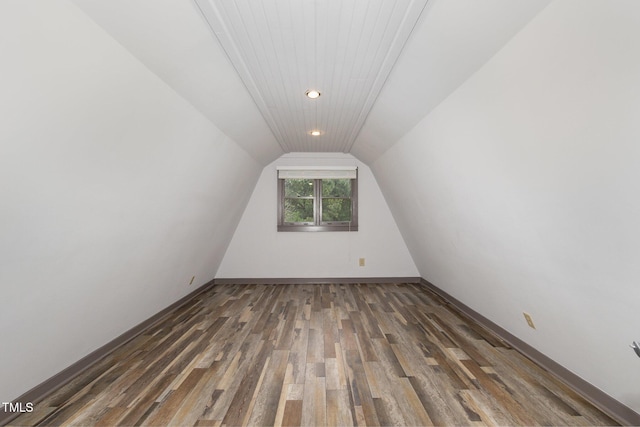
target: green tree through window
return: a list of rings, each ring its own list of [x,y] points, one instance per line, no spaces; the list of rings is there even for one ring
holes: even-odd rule
[[[305,179],[286,178],[278,180],[279,206],[278,231],[357,231],[357,179],[340,178],[334,179]]]
[[[314,224],[314,194],[315,196],[314,180],[306,179],[284,179],[284,222],[298,224],[300,223],[309,224]]]
[[[347,179],[325,179],[321,181],[322,187],[322,199],[321,222],[347,222],[351,221],[351,180]]]

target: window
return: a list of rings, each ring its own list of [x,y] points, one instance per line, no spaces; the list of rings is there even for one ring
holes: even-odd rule
[[[357,214],[357,169],[338,169],[334,168],[309,170],[305,169],[278,169],[278,231],[358,231]]]

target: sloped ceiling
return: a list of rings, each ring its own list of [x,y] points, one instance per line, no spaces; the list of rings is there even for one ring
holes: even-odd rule
[[[364,0],[183,0],[72,0],[88,15],[148,67],[262,164],[267,164],[285,152],[350,152],[368,164],[373,162],[480,67],[544,7],[549,0]],[[317,89],[323,94],[314,101],[304,97],[306,89]],[[321,136],[311,136],[309,132],[318,129]]]

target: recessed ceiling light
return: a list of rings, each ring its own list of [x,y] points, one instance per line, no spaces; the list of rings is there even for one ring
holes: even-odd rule
[[[311,132],[310,130],[310,135],[314,136],[318,136],[322,134],[321,133],[319,130],[312,130]]]
[[[306,96],[311,99],[315,99],[319,97],[321,94],[319,91],[315,90],[307,90],[305,93]]]

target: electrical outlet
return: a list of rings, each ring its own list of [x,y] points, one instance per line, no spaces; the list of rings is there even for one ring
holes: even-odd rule
[[[360,267],[364,267],[365,265],[365,258],[359,258],[359,265]]]
[[[632,342],[634,343],[630,346],[634,351],[637,355],[639,358],[640,356],[640,344],[639,344],[635,341]]]
[[[190,279],[189,285],[192,285],[194,281],[195,277],[196,276],[192,276],[191,281]]]
[[[527,323],[531,328],[536,329],[536,328],[533,322],[531,315],[525,312],[523,312],[524,317]]]

